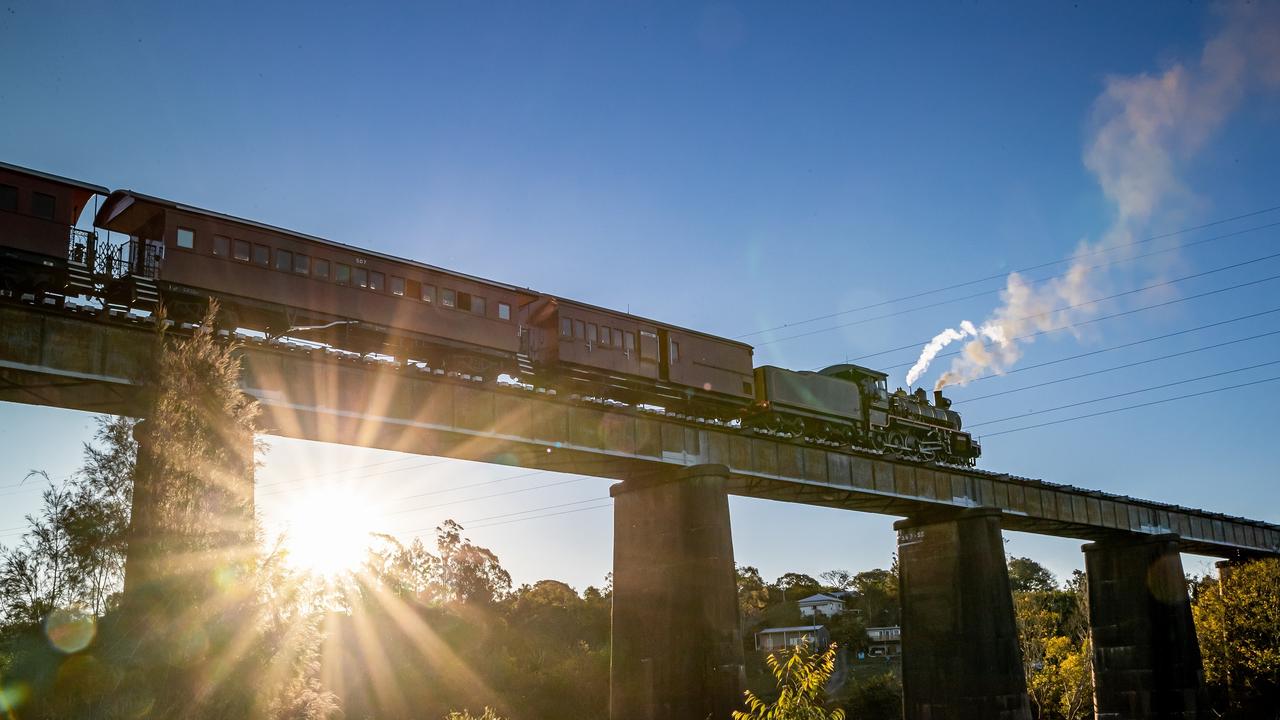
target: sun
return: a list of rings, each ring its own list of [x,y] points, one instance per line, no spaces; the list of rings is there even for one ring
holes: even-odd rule
[[[375,527],[373,514],[367,502],[358,495],[348,490],[333,487],[307,491],[303,497],[287,511],[285,522],[285,541],[291,564],[298,569],[331,578],[355,569],[365,557]]]

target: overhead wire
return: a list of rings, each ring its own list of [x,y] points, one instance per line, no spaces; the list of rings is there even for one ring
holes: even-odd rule
[[[1100,248],[1084,254],[1070,256],[966,281],[915,293],[866,305],[817,316],[735,336],[735,339],[740,339],[845,315],[888,305],[895,303],[1005,278],[1012,273],[1023,273],[1045,268],[1071,261],[1080,257],[1087,257],[1123,249],[1220,225],[1280,210],[1280,205],[1217,220],[1207,223],[1149,237],[1144,239],[1105,248]],[[1251,229],[1222,236],[1229,237],[1254,230]]]
[[[1196,300],[1244,288],[1280,280],[1280,274],[1277,274],[1216,289],[1144,306],[1076,322],[1071,325],[1033,332],[1011,338],[1013,341],[1035,338],[1092,324],[1151,310]],[[908,349],[915,349],[922,346],[928,340],[854,358],[847,362],[861,361],[868,358]],[[881,369],[888,370],[912,366],[914,360],[893,365],[885,366]],[[962,350],[939,353],[934,359],[959,355]]]
[[[1280,381],[1280,375],[1259,380],[1161,399],[1087,414],[989,433],[982,434],[983,439],[987,438],[1092,418],[1189,399],[1247,387],[1254,387],[1271,382]]]
[[[971,294],[861,319],[850,322],[757,343],[755,347],[763,347],[791,340],[856,326],[967,300],[994,294],[1000,292],[999,287]],[[1131,262],[1139,259],[1221,239],[1232,237],[1249,232],[1276,227],[1280,227],[1280,222],[1270,224],[1180,245],[1129,258],[1125,258],[1089,267],[1085,270],[1094,270],[1125,262]],[[1066,273],[1032,280],[1029,285],[1040,285],[1066,276]]]
[[[1034,416],[1071,408],[1144,393],[1167,388],[1271,366],[1280,364],[1280,360],[1270,361],[1232,369],[1179,380],[1113,394],[1101,397],[1084,400],[996,419],[967,424],[968,429]]]

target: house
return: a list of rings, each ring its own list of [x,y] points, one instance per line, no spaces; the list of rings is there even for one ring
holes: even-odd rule
[[[869,642],[867,654],[871,657],[889,657],[901,655],[901,626],[890,626],[888,627],[874,627],[865,629]]]
[[[810,649],[821,649],[827,647],[831,642],[829,633],[825,627],[820,625],[803,626],[763,629],[755,633],[755,645],[757,651],[772,652],[791,648],[803,642],[807,642]]]
[[[848,593],[820,593],[801,599],[797,603],[802,616],[812,618],[819,616],[833,617],[845,610],[845,598],[841,597],[849,594]]]

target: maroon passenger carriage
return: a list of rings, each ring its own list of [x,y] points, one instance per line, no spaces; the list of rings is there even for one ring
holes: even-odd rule
[[[379,352],[493,380],[501,373],[524,378],[538,374],[540,382],[577,394],[730,417],[753,395],[752,352],[749,345],[344,244],[131,191],[113,191],[97,215],[96,226],[128,235],[139,261],[135,271],[106,289],[110,297],[135,298],[151,277],[171,317],[186,323],[201,317],[210,296],[220,300],[223,326],[260,330],[271,336],[291,335],[361,352]]]
[[[93,278],[110,260],[110,255],[101,252],[95,234],[75,227],[86,205],[96,195],[106,195],[109,191],[104,187],[0,162],[0,295],[25,298],[45,304],[60,304],[66,296],[93,291]]]

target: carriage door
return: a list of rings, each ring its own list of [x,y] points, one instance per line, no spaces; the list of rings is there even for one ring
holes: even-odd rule
[[[664,329],[658,331],[659,370],[659,378],[664,381],[670,381],[671,358],[670,349],[670,340],[668,331]]]
[[[639,331],[640,357],[640,374],[646,377],[666,379],[665,364],[659,363],[659,338],[657,330],[643,327]]]

